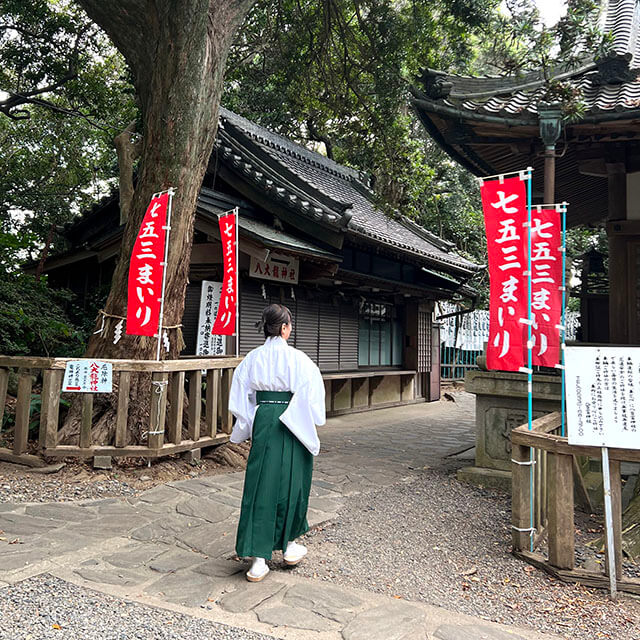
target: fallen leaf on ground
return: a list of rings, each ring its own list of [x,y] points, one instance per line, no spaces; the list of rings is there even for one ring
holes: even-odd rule
[[[59,624],[55,623],[53,625],[52,623],[52,628],[57,630],[61,630],[61,626]]]

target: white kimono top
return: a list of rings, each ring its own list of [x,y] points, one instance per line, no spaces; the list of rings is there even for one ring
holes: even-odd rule
[[[231,442],[238,443],[251,438],[253,423],[257,407],[255,391],[289,391],[293,393],[292,399],[280,419],[298,439],[315,457],[319,452],[320,446],[316,427],[325,424],[326,418],[324,385],[319,369],[305,353],[289,346],[283,337],[268,337],[263,345],[249,352],[234,372],[230,393],[229,409],[237,419],[230,437]]]

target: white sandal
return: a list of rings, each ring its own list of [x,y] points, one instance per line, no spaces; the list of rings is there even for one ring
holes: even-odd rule
[[[247,580],[251,582],[259,582],[263,580],[267,575],[270,571],[269,567],[265,563],[263,571],[259,573],[252,573],[253,565],[250,569],[245,575]]]
[[[286,565],[290,566],[294,566],[301,562],[307,554],[307,549],[304,545],[299,545],[296,543],[290,542],[284,555],[284,561]]]

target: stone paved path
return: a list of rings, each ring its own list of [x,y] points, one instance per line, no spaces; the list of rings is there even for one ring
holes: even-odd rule
[[[219,476],[197,478],[158,486],[131,500],[111,499],[77,503],[0,504],[0,583],[11,584],[45,572],[69,582],[123,598],[170,609],[283,638],[331,640],[542,640],[551,636],[503,627],[427,605],[394,600],[376,594],[339,588],[296,576],[294,571],[280,569],[275,553],[272,573],[263,583],[251,584],[244,579],[245,565],[232,559],[243,478],[242,472]],[[471,396],[460,395],[457,402],[396,408],[332,419],[321,431],[323,450],[316,463],[309,516],[311,526],[332,519],[349,495],[396,482],[426,465],[438,464],[443,456],[473,445],[473,406]]]

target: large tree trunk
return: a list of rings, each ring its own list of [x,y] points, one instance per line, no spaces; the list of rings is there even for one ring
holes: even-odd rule
[[[173,204],[167,272],[164,326],[178,325],[182,318],[192,242],[196,200],[215,139],[226,58],[234,35],[254,0],[191,0],[184,2],[164,0],[77,0],[92,19],[106,31],[131,68],[142,112],[143,138],[137,182],[110,293],[104,311],[111,316],[126,316],[129,259],[141,221],[152,194],[170,187],[176,188]],[[108,316],[104,332],[91,338],[86,355],[90,357],[144,359],[155,359],[156,339],[124,335],[117,344],[113,344],[113,327],[117,319]],[[132,384],[130,407],[134,408],[129,426],[135,442],[146,427],[146,409],[142,400],[149,397],[149,380],[140,375]],[[104,442],[113,428],[113,408],[103,406],[93,442]],[[61,434],[62,441],[67,441],[78,433],[78,412],[72,410]],[[171,346],[168,358],[176,358],[181,348],[180,331],[169,330]]]

